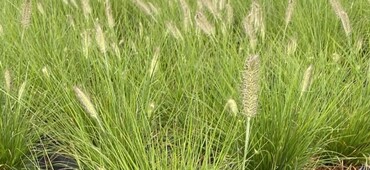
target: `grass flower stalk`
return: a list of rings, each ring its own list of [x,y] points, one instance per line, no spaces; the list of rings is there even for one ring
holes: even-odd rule
[[[27,29],[30,25],[31,21],[32,9],[32,1],[30,0],[24,0],[23,4],[22,5],[22,10],[21,21],[21,25],[23,29]]]
[[[111,4],[109,0],[105,0],[105,11],[108,23],[109,28],[113,29],[115,25],[114,17],[113,16],[112,11]]]
[[[234,99],[230,99],[228,100],[226,105],[229,111],[233,116],[237,116],[237,115],[239,112],[236,101]]]
[[[341,5],[339,0],[331,0],[329,1],[333,9],[337,16],[341,21],[343,28],[347,37],[349,37],[352,31],[349,18],[348,15]]]
[[[303,80],[302,83],[302,87],[300,96],[301,96],[308,90],[312,80],[313,68],[313,67],[311,64],[306,70],[304,74]]]
[[[179,0],[180,5],[183,13],[183,20],[184,28],[186,31],[192,26],[191,15],[189,6],[185,0]]]
[[[202,12],[198,11],[195,16],[195,19],[197,27],[201,30],[207,35],[210,36],[215,34],[215,29],[213,25],[208,21],[206,17]]]
[[[246,118],[246,130],[245,145],[244,150],[243,165],[242,163],[243,169],[245,169],[249,143],[251,118],[257,115],[258,102],[259,82],[259,77],[260,63],[259,56],[257,55],[252,55],[246,60],[244,73],[243,74],[243,84],[242,88],[243,106],[243,112]]]
[[[167,22],[166,24],[167,30],[173,37],[179,40],[183,40],[183,37],[180,31],[177,27],[177,26],[172,23],[174,22]]]
[[[11,85],[12,83],[10,71],[7,69],[6,69],[4,73],[5,85],[5,91],[9,93],[11,89]]]
[[[288,3],[288,4],[285,15],[285,29],[287,28],[292,19],[293,14],[295,5],[295,0],[289,0]]]
[[[75,86],[74,85],[73,89],[77,98],[82,106],[83,106],[84,110],[88,113],[90,117],[94,119],[98,124],[100,128],[104,131],[104,129],[100,120],[98,114],[97,110],[96,110],[94,105],[91,100],[79,87]]]
[[[88,0],[81,0],[83,14],[86,20],[87,19],[88,19],[90,15],[92,12],[91,6],[90,5],[90,1]]]

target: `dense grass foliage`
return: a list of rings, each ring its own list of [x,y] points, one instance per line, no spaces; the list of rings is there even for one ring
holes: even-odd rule
[[[202,0],[196,1],[178,0],[174,1],[152,0],[62,0],[58,1],[12,0],[0,0],[0,21],[0,100],[0,169],[39,169],[38,158],[50,152],[56,152],[74,159],[81,169],[311,169],[334,166],[341,162],[343,166],[360,166],[368,163],[370,154],[370,43],[370,2],[366,0],[347,1],[331,0],[286,1],[264,0]],[[258,84],[254,84],[258,90],[258,107],[254,117],[245,112],[251,97],[242,94],[252,88],[243,86],[248,69],[245,62],[253,55],[259,56]],[[35,149],[36,143],[45,135],[51,140],[46,147]],[[334,9],[339,1],[341,9]],[[288,20],[287,13],[290,9],[291,15]]]

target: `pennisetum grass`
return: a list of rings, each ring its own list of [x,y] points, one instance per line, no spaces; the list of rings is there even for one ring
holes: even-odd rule
[[[24,0],[24,1],[22,5],[21,23],[21,25],[23,29],[27,29],[30,25],[31,21],[32,9],[32,1],[30,0]]]
[[[20,101],[23,97],[27,83],[25,80],[21,85],[18,92],[18,100]]]
[[[214,17],[220,19],[220,13],[216,5],[213,1],[209,0],[201,0],[202,3]]]
[[[293,37],[289,38],[289,40],[287,46],[287,54],[288,56],[292,56],[295,52],[298,46],[297,39],[296,37]]]
[[[75,7],[77,10],[79,8],[77,4],[76,0],[70,0],[71,3],[73,7]]]
[[[37,2],[37,8],[40,13],[40,14],[44,16],[45,14],[45,12],[43,6],[40,2]]]
[[[150,6],[141,0],[133,0],[133,1],[141,10],[143,12],[147,15],[153,17],[154,17],[154,12],[152,11]]]
[[[90,57],[89,56],[89,49],[91,45],[91,39],[90,30],[87,29],[85,30],[81,33],[82,43],[82,50],[85,57],[86,58]]]
[[[108,23],[109,28],[113,29],[115,25],[114,17],[113,16],[112,9],[111,5],[110,0],[105,0],[105,11]]]
[[[296,1],[295,3],[296,0],[288,0],[288,5],[286,9],[285,18],[285,30],[286,30],[288,26],[292,19],[293,14],[295,5]]]
[[[243,108],[243,113],[246,118],[246,133],[244,150],[244,154],[242,166],[243,168],[241,169],[245,169],[248,151],[249,140],[250,136],[250,130],[251,118],[257,115],[258,103],[259,83],[260,79],[259,77],[260,63],[259,56],[257,55],[253,55],[248,58],[247,59],[245,65],[245,69],[243,73],[243,84],[241,94],[242,92]]]
[[[98,114],[97,110],[96,110],[94,105],[91,100],[79,87],[75,86],[74,85],[73,89],[77,98],[82,106],[83,106],[84,110],[88,113],[90,117],[94,119],[98,124],[100,128],[104,131],[104,129],[100,120]]]
[[[247,35],[248,36],[251,48],[254,51],[256,48],[258,39],[257,38],[258,35],[260,35],[262,39],[262,41],[265,37],[265,25],[263,19],[263,15],[262,10],[259,3],[255,0],[254,0],[251,5],[250,11],[243,21],[244,30]]]
[[[180,31],[177,27],[177,26],[172,23],[174,22],[166,22],[167,31],[175,38],[179,40],[183,40],[184,39]]]
[[[233,23],[234,17],[234,12],[232,7],[228,2],[225,7],[226,13],[226,22],[229,26],[230,25]]]
[[[237,116],[239,112],[236,101],[233,99],[229,99],[226,104],[226,106],[229,111],[233,116]]]
[[[339,0],[331,0],[329,1],[338,18],[341,20],[343,28],[347,37],[349,37],[351,33],[352,29],[351,28],[350,21],[348,15],[341,5]]]
[[[310,85],[312,82],[313,67],[311,64],[306,70],[304,74],[304,75],[302,83],[302,87],[300,96],[301,96],[308,90]]]
[[[189,6],[185,0],[179,0],[180,6],[182,10],[183,14],[183,18],[184,30],[187,31],[188,31],[190,27],[191,28],[193,24],[192,23],[190,10]]]
[[[81,2],[83,14],[86,20],[88,20],[92,12],[92,10],[90,4],[90,0],[81,0]]]
[[[157,71],[159,66],[159,62],[160,48],[158,47],[156,47],[154,51],[153,57],[151,61],[151,64],[149,70],[149,74],[151,78],[154,77],[154,76]]]
[[[100,52],[101,51],[105,56],[107,51],[106,49],[106,45],[104,33],[99,23],[96,23],[95,26],[95,31],[96,31],[95,35],[95,39],[99,48]]]
[[[203,31],[206,35],[211,36],[215,34],[215,29],[213,25],[208,21],[206,17],[202,12],[198,11],[195,16],[195,21],[198,28]]]
[[[12,83],[10,71],[7,69],[6,69],[4,73],[5,87],[6,92],[10,93],[8,92],[10,92]]]

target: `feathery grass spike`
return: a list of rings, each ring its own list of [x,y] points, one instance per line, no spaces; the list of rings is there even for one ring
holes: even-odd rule
[[[22,5],[22,11],[21,22],[22,28],[26,29],[27,28],[30,26],[32,11],[32,1],[30,0],[24,0],[24,1]]]
[[[239,111],[235,100],[233,99],[229,99],[227,102],[227,107],[232,115],[234,116],[238,116],[237,115]]]
[[[26,81],[22,83],[19,89],[18,94],[18,100],[22,99],[26,86],[27,82]]]
[[[234,14],[232,6],[228,3],[228,5],[227,3],[225,7],[226,9],[226,21],[228,25],[231,25],[233,22]]]
[[[289,0],[288,5],[286,10],[285,19],[285,26],[286,28],[289,24],[291,22],[294,9],[295,4],[295,0]]]
[[[37,4],[37,8],[41,15],[45,15],[45,12],[43,7],[41,3],[39,1]]]
[[[73,89],[79,101],[85,110],[92,118],[97,119],[98,119],[98,114],[93,104],[90,99],[79,87],[75,86],[74,85]]]
[[[152,11],[150,6],[147,5],[147,4],[140,0],[134,0],[134,2],[142,11],[143,12],[147,15],[150,16],[154,17],[153,11]]]
[[[88,58],[89,54],[89,50],[91,43],[90,31],[88,30],[84,30],[81,35],[82,39],[82,50],[85,57],[86,58]]]
[[[158,69],[159,62],[159,58],[160,48],[158,47],[156,48],[155,49],[154,53],[151,63],[149,73],[150,73],[150,77],[153,77],[157,71]]]
[[[311,64],[306,70],[304,74],[303,80],[302,83],[301,95],[302,97],[303,93],[307,92],[307,90],[308,90],[312,80],[313,68],[313,67]]]
[[[258,55],[254,55],[252,56],[251,56],[246,60],[244,73],[243,74],[243,85],[242,89],[243,103],[243,109],[245,116],[250,117],[254,117],[257,113],[258,101],[259,81],[259,67],[260,62],[259,57]]]
[[[331,0],[329,1],[338,18],[341,20],[343,28],[345,32],[347,37],[349,37],[351,33],[352,30],[351,29],[350,21],[348,15],[341,5],[339,0]]]
[[[109,29],[110,27],[112,30],[115,25],[115,23],[112,12],[111,4],[109,0],[105,0],[105,11],[107,18]]]
[[[4,73],[5,85],[5,90],[8,92],[10,92],[11,88],[11,85],[12,83],[10,71],[7,69],[6,69]]]
[[[170,32],[173,37],[179,40],[183,40],[183,37],[180,31],[177,27],[177,26],[172,23],[174,22],[167,22],[166,25],[168,32]]]
[[[196,14],[195,19],[197,27],[201,29],[199,30],[202,30],[205,34],[211,36],[209,35],[214,35],[215,33],[215,29],[213,25],[208,21],[206,17],[202,12],[198,11]]]
[[[100,50],[103,54],[106,54],[106,44],[104,34],[102,29],[99,23],[96,23],[95,25],[96,33],[96,37],[95,35],[96,41]]]
[[[91,6],[90,5],[90,1],[88,0],[81,0],[82,7],[83,13],[86,19],[88,19],[90,15],[92,12]]]
[[[179,0],[181,8],[183,13],[183,17],[184,29],[187,30],[192,26],[191,15],[189,6],[186,2],[185,0]]]
[[[2,25],[0,23],[0,37],[4,35],[4,31]]]

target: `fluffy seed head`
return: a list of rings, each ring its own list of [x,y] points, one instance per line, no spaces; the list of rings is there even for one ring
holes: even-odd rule
[[[37,8],[41,15],[45,15],[45,12],[43,7],[41,3],[39,1],[37,4]]]
[[[11,88],[11,85],[12,83],[10,71],[7,69],[6,69],[4,73],[5,85],[5,90],[8,92],[10,92]]]
[[[50,76],[50,74],[46,66],[44,66],[41,71],[42,71],[42,72],[46,78],[49,78]]]
[[[228,25],[232,24],[233,22],[234,14],[232,6],[228,3],[228,5],[227,3],[225,7],[226,9],[226,21]]]
[[[140,0],[133,0],[134,2],[142,11],[143,12],[147,15],[150,16],[154,17],[154,14],[152,10],[151,11],[151,7],[144,2]]]
[[[175,25],[171,22],[167,22],[166,24],[167,30],[173,37],[179,40],[183,40],[183,37],[180,31],[177,27],[176,25]]]
[[[213,25],[208,21],[206,17],[202,12],[198,11],[196,15],[195,14],[195,19],[197,27],[201,29],[205,34],[210,36],[215,34],[215,29]]]
[[[90,1],[88,0],[81,0],[82,7],[83,13],[85,17],[85,19],[88,19],[90,15],[92,12],[91,6],[90,5]]]
[[[19,89],[18,94],[18,98],[19,100],[22,99],[26,86],[27,82],[26,81],[22,83]]]
[[[343,28],[348,38],[350,36],[351,32],[351,28],[350,21],[348,15],[343,8],[339,0],[331,0],[329,1],[338,18],[340,18],[340,19],[342,23]]]
[[[184,29],[187,30],[192,26],[191,15],[189,6],[186,2],[185,0],[179,0],[180,5],[183,13],[183,17]]]
[[[243,74],[243,85],[242,89],[243,103],[243,111],[246,117],[252,117],[257,114],[258,102],[259,82],[259,73],[260,63],[259,56],[257,55],[253,55],[246,60],[244,73]]]
[[[341,56],[337,53],[333,53],[332,56],[332,58],[335,63],[339,63],[339,62],[341,58]]]
[[[106,45],[103,31],[99,23],[96,23],[95,26],[96,31],[96,35],[95,38],[97,43],[100,50],[103,54],[106,54]]]
[[[313,68],[313,67],[311,64],[306,70],[304,74],[303,80],[302,83],[301,95],[302,97],[303,93],[307,92],[307,90],[308,90],[312,80]]]
[[[109,0],[105,0],[105,11],[107,18],[109,28],[113,29],[114,25],[115,27],[115,22],[113,17],[111,5]]]
[[[290,38],[288,43],[287,50],[287,55],[290,56],[294,54],[298,46],[297,39],[296,37],[291,37],[293,38]]]
[[[22,28],[26,29],[27,28],[30,26],[32,11],[32,1],[30,0],[24,0],[23,4],[22,5],[22,9],[21,22]]]
[[[88,58],[89,54],[89,50],[91,43],[90,31],[88,30],[84,30],[81,35],[82,39],[82,50],[85,57],[86,58]]]
[[[121,56],[121,54],[118,46],[117,43],[113,42],[112,44],[111,42],[111,46],[117,57],[120,58]]]
[[[220,0],[218,4],[220,5],[218,6],[219,10],[223,10],[226,6],[226,0]]]
[[[70,0],[71,3],[73,7],[78,8],[78,6],[76,2],[76,0]]]
[[[4,35],[4,33],[2,25],[0,23],[0,37]]]
[[[156,48],[155,49],[154,54],[152,59],[149,71],[150,77],[153,77],[157,71],[159,66],[159,60],[160,48],[158,47]]]
[[[285,27],[287,27],[291,21],[294,9],[295,4],[295,0],[289,0],[285,15]]]
[[[73,89],[78,100],[85,110],[92,118],[97,119],[98,119],[98,114],[93,104],[90,99],[79,87],[75,86],[74,85]]]
[[[158,15],[159,13],[159,12],[158,8],[154,6],[151,2],[148,2],[148,4],[150,8],[150,9],[154,15]]]
[[[237,115],[239,111],[235,100],[234,99],[230,99],[228,100],[226,105],[230,112],[233,116],[237,116]]]
[[[201,1],[204,7],[205,6],[211,14],[217,18],[221,19],[220,18],[220,14],[218,8],[217,8],[215,3],[210,0],[201,0]]]
[[[155,108],[155,103],[154,102],[150,102],[148,108],[148,117],[151,117],[153,112],[154,112]]]

